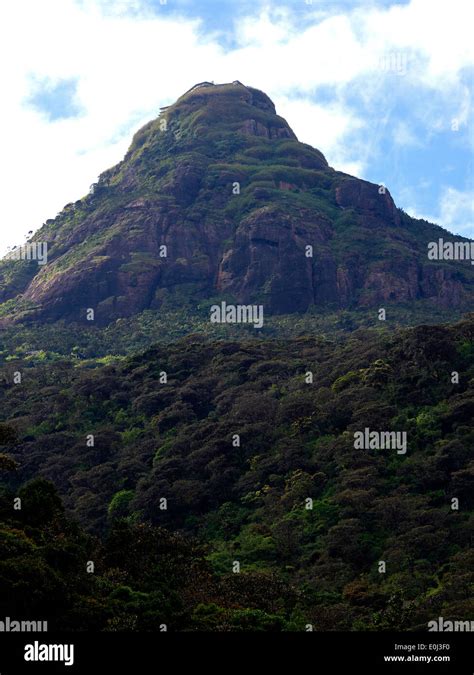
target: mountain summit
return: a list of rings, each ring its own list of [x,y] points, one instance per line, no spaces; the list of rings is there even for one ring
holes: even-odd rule
[[[31,240],[48,244],[48,263],[41,266],[29,261],[6,261],[0,267],[0,311],[3,323],[28,319],[80,321],[92,307],[98,323],[103,325],[117,319],[179,303],[184,299],[197,303],[213,298],[261,303],[269,314],[378,307],[389,305],[412,306],[422,302],[439,310],[468,309],[474,305],[474,268],[466,261],[428,259],[427,245],[440,239],[463,242],[439,227],[410,217],[396,207],[387,188],[333,170],[321,152],[299,141],[286,121],[277,115],[274,104],[265,93],[237,82],[221,85],[205,82],[195,85],[172,105],[161,109],[159,117],[138,130],[123,161],[101,175],[88,196],[66,206],[54,220],[47,221]]]

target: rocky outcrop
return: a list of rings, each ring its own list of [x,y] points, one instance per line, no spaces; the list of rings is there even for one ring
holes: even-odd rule
[[[138,131],[123,162],[102,174],[91,195],[67,206],[55,220],[48,221],[34,239],[49,242],[49,263],[42,268],[0,268],[0,300],[11,301],[2,321],[30,318],[80,320],[87,308],[95,309],[97,322],[102,324],[149,309],[160,310],[164,303],[184,298],[197,304],[215,295],[264,304],[266,313],[304,312],[313,306],[322,312],[329,308],[376,307],[427,300],[441,308],[472,308],[474,295],[474,268],[467,262],[435,262],[427,259],[427,243],[441,237],[455,239],[441,228],[411,219],[397,209],[388,189],[333,170],[319,151],[299,142],[286,121],[276,115],[274,104],[266,94],[237,82],[226,86],[206,83],[189,91],[159,117]]]
[[[390,223],[397,226],[400,226],[400,215],[388,190],[385,186],[377,185],[361,180],[352,178],[349,178],[342,181],[336,189],[336,200],[338,205],[343,208],[352,208],[359,212],[361,218],[363,218],[366,225],[376,227],[382,223],[386,225]]]

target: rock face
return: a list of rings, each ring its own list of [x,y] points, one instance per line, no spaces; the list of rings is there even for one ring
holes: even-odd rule
[[[354,208],[359,214],[359,224],[368,226],[372,224],[376,228],[381,221],[398,226],[400,225],[400,215],[389,192],[382,186],[375,185],[362,180],[354,179],[343,181],[335,190],[336,200],[337,204],[343,208]]]
[[[242,84],[218,85],[204,83],[191,89],[157,118],[138,131],[123,162],[101,175],[91,194],[65,208],[55,220],[48,221],[33,239],[48,242],[49,263],[43,267],[9,262],[0,267],[0,302],[11,301],[2,321],[33,319],[79,321],[89,307],[95,310],[97,322],[102,324],[149,309],[159,310],[165,302],[178,302],[180,297],[197,303],[208,297],[263,303],[267,313],[304,312],[312,306],[322,311],[339,308],[376,307],[384,304],[428,301],[440,308],[473,308],[474,270],[469,261],[435,262],[427,260],[427,243],[439,239],[457,239],[439,227],[410,218],[396,207],[388,190],[331,169],[319,151],[299,142],[286,121],[277,115],[272,101],[262,92]]]

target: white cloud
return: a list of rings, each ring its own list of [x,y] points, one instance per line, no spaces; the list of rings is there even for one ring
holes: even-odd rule
[[[411,216],[429,221],[440,225],[455,234],[473,238],[474,224],[474,194],[472,190],[458,190],[450,186],[446,186],[443,190],[440,197],[436,214],[428,214],[418,211],[416,207],[409,206],[405,209]]]
[[[415,134],[407,123],[402,121],[398,121],[395,125],[393,129],[393,139],[397,146],[409,147],[412,146],[420,146],[421,142],[420,138]]]
[[[90,2],[81,7],[72,0],[46,0],[42,3],[26,0],[0,5],[0,25],[3,33],[0,43],[0,60],[10,66],[0,73],[0,87],[3,92],[0,131],[2,158],[0,178],[4,200],[0,233],[0,249],[17,242],[22,235],[56,213],[66,203],[82,196],[100,172],[118,161],[124,155],[134,130],[158,114],[158,108],[175,98],[201,77],[222,54],[218,44],[200,44],[196,21],[154,18],[105,16]],[[52,122],[26,104],[33,77],[48,77],[54,83],[71,77],[78,80],[77,101],[86,113],[76,118]],[[192,58],[188,61],[176,45],[186,45]]]
[[[457,234],[468,236],[472,231],[474,223],[474,199],[472,190],[466,191],[462,191],[449,187],[444,190],[440,200],[439,214],[439,222],[447,228]]]
[[[353,175],[362,175],[366,167],[365,158],[357,154],[357,146],[346,143],[348,135],[363,127],[363,122],[349,111],[345,110],[340,105],[319,105],[309,100],[299,98],[294,100],[281,96],[279,100],[278,110],[279,114],[291,122],[291,126],[300,140],[317,148],[327,155],[328,161],[340,170]]]
[[[417,87],[417,92],[435,91],[461,117],[464,125],[469,118],[470,105],[469,92],[461,91],[460,72],[474,62],[469,50],[472,0],[413,0],[408,4],[388,8],[371,6],[324,16],[320,6],[308,7],[306,26],[296,23],[292,12],[265,5],[252,16],[239,17],[236,26],[237,47],[226,53],[214,34],[204,34],[200,22],[165,11],[152,14],[145,0],[19,0],[0,4],[0,44],[2,105],[0,111],[1,183],[3,196],[0,229],[0,251],[22,239],[21,235],[57,213],[64,204],[82,196],[100,172],[121,159],[135,129],[156,115],[159,107],[171,102],[196,82],[207,79],[223,82],[237,79],[266,91],[301,139],[320,148],[334,167],[361,176],[380,148],[390,111],[377,111],[369,118],[360,111],[370,109],[379,92],[387,92],[387,109],[395,103],[398,87]],[[48,78],[53,84],[65,79],[77,79],[78,104],[85,112],[76,118],[52,122],[27,104],[34,78]],[[328,105],[312,97],[321,85],[333,86],[337,97]],[[395,72],[399,53],[407,57],[406,74]],[[398,141],[410,142],[409,127],[398,127]],[[347,104],[349,93],[361,103]],[[445,208],[446,217],[456,218]]]
[[[474,56],[471,48],[472,32],[471,28],[474,17],[473,3],[465,0],[451,0],[444,2],[429,0],[412,0],[408,5],[395,5],[386,10],[380,10],[368,13],[364,26],[364,32],[369,41],[385,51],[396,50],[405,51],[408,57],[408,73],[418,80],[432,87],[448,86],[457,81],[460,69],[474,62]]]

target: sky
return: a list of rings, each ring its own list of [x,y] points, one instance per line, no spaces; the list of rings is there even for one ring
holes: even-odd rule
[[[388,187],[397,205],[414,216],[436,222],[452,232],[474,238],[473,199],[474,123],[472,109],[474,58],[472,34],[474,3],[468,0],[293,0],[270,2],[263,0],[17,0],[0,3],[0,126],[2,214],[0,221],[0,254],[19,243],[69,203],[85,195],[100,173],[122,159],[136,130],[197,82],[206,80],[221,83],[237,80],[266,92],[301,140],[321,150],[334,168]]]

